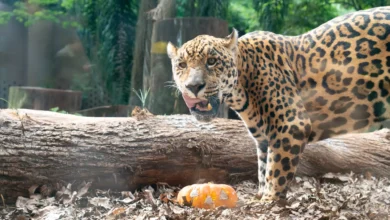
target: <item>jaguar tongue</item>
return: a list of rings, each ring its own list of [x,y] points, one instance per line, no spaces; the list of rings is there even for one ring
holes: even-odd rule
[[[208,102],[207,100],[203,100],[198,98],[192,98],[186,95],[186,94],[182,94],[183,98],[188,108],[191,109],[195,107],[199,110],[208,110],[207,107]]]

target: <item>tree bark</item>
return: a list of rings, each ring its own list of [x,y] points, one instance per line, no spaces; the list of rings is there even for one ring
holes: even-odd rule
[[[200,123],[188,115],[156,116],[139,116],[128,118],[104,118],[86,117],[42,111],[20,109],[16,110],[0,110],[0,192],[8,202],[13,202],[19,195],[28,196],[28,188],[34,184],[75,183],[85,181],[92,181],[92,187],[103,189],[133,190],[141,186],[163,182],[173,185],[184,185],[194,183],[200,179],[222,183],[231,183],[237,181],[252,179],[257,181],[257,167],[256,152],[253,141],[242,122],[238,120],[216,119],[210,123]],[[298,170],[298,174],[314,176],[332,172],[369,172],[373,175],[390,177],[390,130],[384,129],[378,132],[347,135],[309,145],[306,149]]]

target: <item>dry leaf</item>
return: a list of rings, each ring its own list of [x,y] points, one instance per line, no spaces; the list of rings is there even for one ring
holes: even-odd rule
[[[77,197],[81,197],[87,193],[89,189],[92,184],[92,182],[87,182],[89,183],[84,183],[82,187],[78,190],[77,195]]]
[[[112,208],[112,204],[110,203],[110,199],[105,197],[93,197],[95,198],[91,198],[89,201],[90,204],[96,206],[102,207],[106,209],[110,209]]]

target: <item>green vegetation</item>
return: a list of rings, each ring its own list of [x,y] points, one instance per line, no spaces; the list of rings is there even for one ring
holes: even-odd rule
[[[213,1],[207,0],[177,0],[177,11],[178,17],[206,17],[210,16],[217,17],[222,19],[226,19],[228,13],[230,2],[229,0],[211,0]]]
[[[60,110],[59,107],[56,107],[49,109],[50,111],[55,112],[66,114],[68,113],[68,112],[64,110]]]
[[[62,110],[58,107],[53,107],[55,108],[51,108],[49,109],[50,111],[64,114],[71,114],[67,112],[68,111]],[[81,114],[77,113],[72,113],[72,115],[81,116],[83,116]]]
[[[73,19],[70,19],[67,15],[71,10],[74,0],[29,0],[27,5],[26,1],[13,0],[5,0],[0,1],[13,6],[12,12],[0,12],[0,24],[4,23],[13,17],[17,20],[23,23],[27,26],[31,25],[40,20],[46,20],[55,22],[63,24],[64,27],[81,27],[79,23]]]
[[[137,96],[141,102],[142,104],[142,108],[144,108],[146,103],[147,98],[150,91],[150,89],[149,89],[145,91],[139,90],[139,92],[137,92],[137,91],[133,89],[133,91]]]

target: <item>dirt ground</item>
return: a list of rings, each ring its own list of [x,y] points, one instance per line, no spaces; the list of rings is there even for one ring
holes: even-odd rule
[[[169,186],[165,184],[160,184],[153,188],[149,186],[136,192],[119,192],[95,190],[90,190],[90,183],[75,187],[68,185],[59,190],[54,197],[44,197],[35,191],[37,186],[33,186],[29,190],[34,193],[28,198],[19,197],[14,207],[2,207],[0,214],[0,219],[44,219],[51,220],[60,219],[64,220],[71,219],[134,219],[139,220],[148,219],[152,220],[185,219],[195,220],[206,219],[343,219],[376,219],[381,220],[390,219],[390,180],[385,178],[378,179],[369,175],[346,175],[328,174],[320,178],[296,177],[288,195],[287,204],[261,204],[254,199],[257,188],[255,183],[248,181],[233,185],[237,192],[239,199],[238,207],[232,209],[220,208],[212,210],[197,209],[188,207],[182,207],[177,204],[175,199],[179,188]]]

